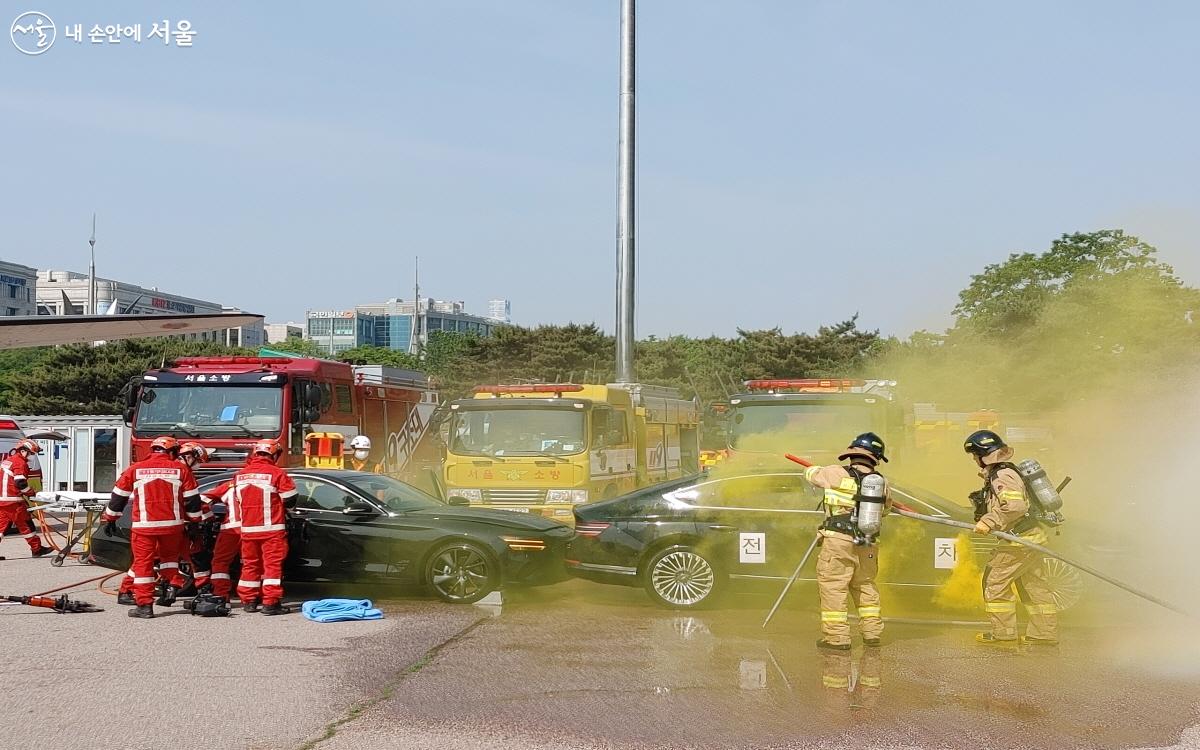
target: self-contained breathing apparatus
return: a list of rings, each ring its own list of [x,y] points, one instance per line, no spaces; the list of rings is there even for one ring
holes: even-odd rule
[[[855,482],[854,508],[853,512],[827,516],[820,529],[846,534],[852,537],[856,545],[867,545],[876,543],[881,529],[886,490],[886,484],[883,476],[873,471],[865,475],[860,475],[857,470],[848,466],[844,469]]]
[[[183,607],[194,615],[206,617],[219,617],[228,616],[232,609],[227,599],[210,593],[200,593],[192,599],[184,603]]]
[[[1044,469],[1036,459],[1028,458],[1015,465],[1009,462],[1001,462],[989,465],[983,489],[970,493],[969,497],[974,505],[974,519],[977,523],[987,511],[987,501],[991,491],[991,483],[1000,469],[1007,468],[1014,471],[1021,477],[1029,504],[1029,511],[1014,529],[1014,533],[1023,533],[1041,525],[1049,527],[1058,527],[1064,523],[1065,518],[1061,511],[1063,503],[1059,490],[1070,481],[1070,477],[1066,478],[1060,487],[1056,488],[1047,475]]]

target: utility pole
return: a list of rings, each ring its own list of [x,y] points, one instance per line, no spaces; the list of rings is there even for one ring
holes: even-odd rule
[[[422,349],[421,328],[420,298],[419,275],[419,256],[415,256],[414,281],[414,309],[412,329],[412,340],[413,342],[412,351],[415,356],[420,357]]]
[[[96,242],[96,215],[94,211],[92,231],[89,243],[91,250],[88,302],[87,315],[94,315],[98,314],[97,285],[96,279],[95,262],[95,254],[94,250]]]
[[[616,380],[620,383],[631,383],[634,379],[633,353],[634,349],[635,275],[635,84],[636,75],[635,54],[635,0],[621,0],[621,25],[617,216],[617,259]]]

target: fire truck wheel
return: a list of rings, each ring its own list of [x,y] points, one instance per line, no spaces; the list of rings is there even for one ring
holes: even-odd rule
[[[497,587],[499,579],[499,565],[489,553],[477,544],[465,541],[448,543],[434,551],[430,556],[426,571],[426,578],[436,596],[446,602],[464,604],[473,603],[483,598]]]

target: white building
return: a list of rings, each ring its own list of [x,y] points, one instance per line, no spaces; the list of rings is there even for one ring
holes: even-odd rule
[[[269,323],[264,325],[264,329],[267,342],[274,344],[282,343],[286,342],[288,338],[295,337],[303,337],[305,330],[305,324],[290,321],[285,323]]]
[[[0,260],[0,316],[31,316],[36,314],[36,291],[38,276],[36,269],[16,263]]]
[[[491,299],[488,304],[488,318],[507,324],[511,322],[511,301],[507,299]]]
[[[231,309],[218,303],[164,292],[155,287],[147,288],[134,284],[97,277],[95,314],[162,314],[181,313],[220,314]],[[37,272],[37,284],[35,294],[38,315],[89,315],[89,275],[70,271],[42,270]],[[239,341],[256,339],[261,343],[264,336],[260,323],[255,331],[244,332],[242,328],[181,334],[190,340],[198,340],[226,343],[233,338]]]
[[[223,336],[222,343],[231,347],[241,347],[249,349],[257,349],[267,343],[265,327],[261,319],[257,319],[252,325],[248,325],[229,328],[216,332]],[[239,308],[227,307],[222,308],[224,313],[246,313]]]

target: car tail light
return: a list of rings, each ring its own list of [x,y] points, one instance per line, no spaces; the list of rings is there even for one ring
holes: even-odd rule
[[[575,531],[578,536],[589,537],[598,537],[607,529],[611,526],[611,523],[605,522],[577,522],[575,526]]]
[[[544,540],[516,537],[507,537],[502,537],[509,549],[515,551],[540,551],[545,550],[546,546]]]
[[[10,419],[0,419],[0,430],[12,430],[14,431],[20,429],[17,423]]]

